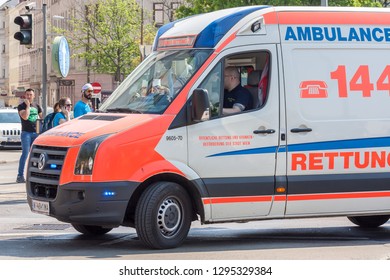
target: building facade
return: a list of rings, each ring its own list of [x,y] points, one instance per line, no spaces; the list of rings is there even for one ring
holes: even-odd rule
[[[71,57],[69,73],[65,78],[59,76],[53,68],[51,61],[51,44],[55,36],[62,34],[52,34],[51,30],[53,26],[67,29],[67,20],[74,17],[90,0],[38,0],[34,1],[12,0],[0,5],[0,94],[5,99],[8,106],[16,106],[25,89],[32,88],[36,91],[37,102],[43,105],[43,63],[44,23],[42,9],[43,4],[46,4],[46,24],[47,46],[46,53],[47,65],[46,90],[47,106],[52,106],[61,97],[66,96],[71,98],[73,105],[81,98],[81,86],[88,82],[99,82],[102,86],[102,92],[107,94],[113,91],[117,85],[113,75],[94,73],[88,66],[85,60]],[[150,14],[157,27],[173,20],[173,12],[183,0],[137,0],[145,14]],[[20,42],[12,37],[20,28],[13,21],[19,14],[31,13],[33,17],[33,45],[30,49],[18,43]],[[33,10],[27,11],[25,7],[30,3],[35,3]],[[147,53],[150,48],[140,46],[140,50]]]

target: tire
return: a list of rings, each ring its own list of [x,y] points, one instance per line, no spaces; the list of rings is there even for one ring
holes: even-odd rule
[[[139,239],[148,247],[154,249],[165,249],[178,247],[182,244],[187,236],[191,225],[192,211],[192,205],[191,200],[186,190],[176,183],[168,182],[158,182],[149,186],[147,190],[141,196],[136,208],[135,215],[135,226]]]
[[[100,226],[96,226],[77,224],[72,224],[73,227],[79,232],[86,235],[93,236],[103,235],[107,233],[113,229],[111,228],[104,228]]]
[[[390,216],[381,215],[379,216],[357,216],[347,217],[351,222],[363,228],[375,228],[380,226],[384,224],[389,220]]]

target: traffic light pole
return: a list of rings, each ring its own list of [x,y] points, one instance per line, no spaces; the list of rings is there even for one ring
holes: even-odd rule
[[[47,114],[47,20],[46,18],[47,4],[42,4],[43,24],[43,37],[42,58],[42,97],[43,115],[46,116]]]
[[[46,116],[47,112],[47,35],[47,20],[46,16],[47,8],[47,4],[42,3],[42,10],[41,8],[43,19],[43,35],[42,56],[42,86],[41,93],[42,99],[43,115]],[[31,48],[33,45],[34,30],[33,29],[33,19],[31,14],[23,14],[18,16],[14,19],[14,23],[20,26],[20,30],[14,34],[14,38],[19,41],[20,41],[20,45],[24,45],[28,48]],[[32,8],[27,9],[30,6],[26,6],[27,12],[31,12]],[[34,4],[35,8],[35,2],[30,4]]]

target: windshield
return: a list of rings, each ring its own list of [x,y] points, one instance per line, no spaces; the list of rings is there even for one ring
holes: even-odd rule
[[[115,91],[102,105],[99,111],[108,112],[148,113],[155,114],[162,114],[182,89],[193,75],[210,55],[211,50],[196,50],[188,49],[186,50],[173,50],[153,53],[135,69]]]
[[[5,113],[0,113],[0,123],[18,123],[22,122],[20,120],[19,114],[16,112],[3,112]]]

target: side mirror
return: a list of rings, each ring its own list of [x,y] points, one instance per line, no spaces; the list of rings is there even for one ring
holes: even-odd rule
[[[209,105],[209,101],[208,94],[207,90],[199,88],[194,90],[192,95],[191,110],[191,115],[192,121],[197,122],[199,122],[207,120],[210,118]]]

